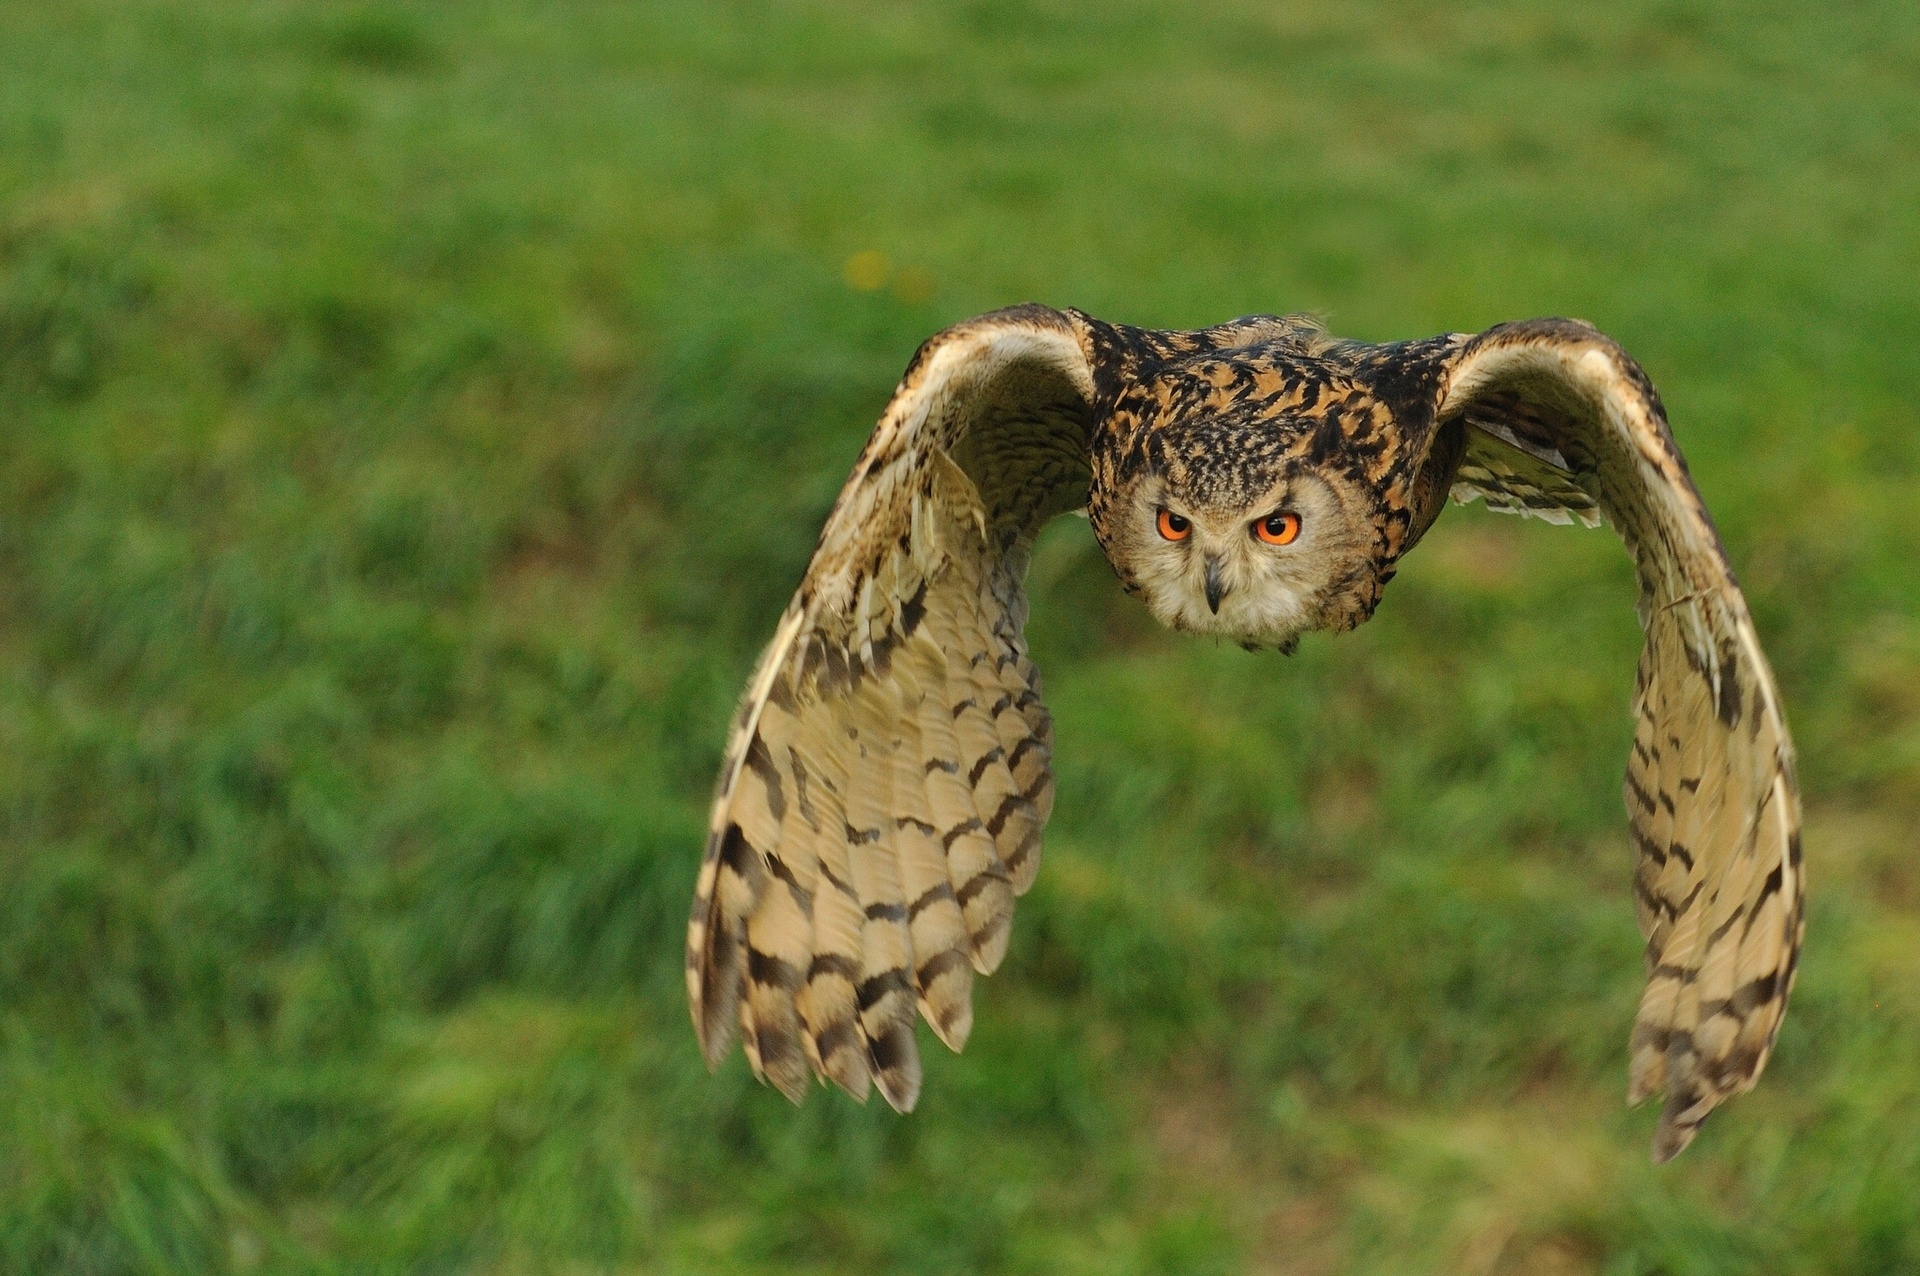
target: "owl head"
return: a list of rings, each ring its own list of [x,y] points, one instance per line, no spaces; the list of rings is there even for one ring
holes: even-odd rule
[[[1217,635],[1248,646],[1292,649],[1301,633],[1313,629],[1349,630],[1370,615],[1377,596],[1375,501],[1340,469],[1317,467],[1281,444],[1292,431],[1279,422],[1251,432],[1207,422],[1166,431],[1154,462],[1139,466],[1108,498],[1094,529],[1123,582],[1164,624],[1184,632]]]
[[[1236,351],[1230,360],[1202,357],[1145,382],[1134,400],[1114,405],[1123,427],[1108,433],[1116,446],[1095,458],[1089,513],[1097,537],[1125,586],[1164,623],[1183,632],[1217,635],[1250,647],[1292,648],[1306,630],[1350,630],[1370,617],[1398,559],[1436,514],[1447,483],[1417,472],[1380,400],[1325,381],[1316,389],[1289,375],[1286,361],[1261,361]]]

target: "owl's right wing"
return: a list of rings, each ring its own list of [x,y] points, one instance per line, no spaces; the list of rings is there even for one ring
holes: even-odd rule
[[[1573,320],[1541,320],[1502,325],[1458,342],[1446,357],[1436,415],[1441,426],[1465,425],[1466,445],[1454,486],[1455,499],[1485,498],[1494,508],[1592,524],[1603,513],[1635,558],[1645,639],[1634,699],[1636,724],[1624,789],[1632,833],[1639,852],[1634,888],[1649,975],[1631,1041],[1630,1101],[1667,1091],[1654,1142],[1656,1160],[1675,1156],[1719,1102],[1754,1085],[1774,1044],[1797,966],[1804,918],[1799,801],[1791,743],[1771,670],[1717,534],[1670,433],[1661,404],[1644,372],[1611,339]]]
[[[1052,807],[1051,727],[1022,635],[1026,605],[1021,583],[1033,538],[1048,518],[1086,504],[1093,373],[1080,317],[1028,305],[966,321],[931,338],[915,356],[838,499],[803,581],[761,659],[732,725],[689,926],[686,975],[694,1023],[710,1066],[725,1057],[737,1022],[754,1073],[798,1102],[813,1073],[864,1099],[871,1082],[897,1110],[912,1108],[920,1086],[915,1007],[949,1048],[960,1049],[970,1032],[972,975],[993,971],[1005,953],[1014,901],[1037,872],[1041,831]]]

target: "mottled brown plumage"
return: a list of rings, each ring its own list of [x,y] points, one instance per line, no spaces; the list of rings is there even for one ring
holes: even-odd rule
[[[694,1019],[708,1062],[718,1064],[738,1027],[754,1072],[798,1101],[815,1074],[862,1098],[875,1085],[896,1109],[911,1109],[921,1086],[915,1014],[956,1051],[971,1031],[971,983],[1004,957],[1015,898],[1032,884],[1052,799],[1051,726],[1023,640],[1025,564],[1037,530],[1052,516],[1083,507],[1121,583],[1170,626],[1288,649],[1306,629],[1348,630],[1370,617],[1399,562],[1452,498],[1560,522],[1611,523],[1636,560],[1644,634],[1625,796],[1640,865],[1633,881],[1649,976],[1631,1041],[1630,1099],[1666,1092],[1653,1154],[1674,1156],[1718,1102],[1753,1085],[1772,1047],[1794,975],[1803,925],[1798,798],[1789,736],[1747,608],[1646,375],[1614,342],[1582,323],[1546,319],[1386,346],[1337,341],[1301,318],[1254,317],[1195,332],[1149,331],[1031,305],[972,319],[931,338],[916,355],[834,507],[804,580],[762,659],[733,724],[690,924],[686,973]]]

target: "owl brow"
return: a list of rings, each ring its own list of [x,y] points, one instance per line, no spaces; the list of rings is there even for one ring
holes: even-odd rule
[[[1293,508],[1300,468],[1298,462],[1289,462],[1282,470],[1279,476],[1267,489],[1254,508],[1264,508],[1264,512],[1257,515],[1254,521],[1259,521],[1277,514],[1287,512]]]

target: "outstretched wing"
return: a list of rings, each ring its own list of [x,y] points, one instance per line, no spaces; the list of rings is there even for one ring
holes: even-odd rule
[[[915,356],[838,499],[804,579],[761,660],[732,726],[689,927],[686,977],[695,1025],[710,1066],[725,1056],[737,1021],[753,1071],[799,1102],[813,1072],[864,1100],[871,1082],[897,1110],[913,1107],[921,1081],[914,1025],[916,1007],[948,1047],[959,1050],[970,1032],[972,975],[992,973],[1005,952],[1014,901],[1037,872],[1041,831],[1052,807],[1051,725],[1022,636],[1026,605],[1021,584],[1032,539],[1046,519],[1086,503],[1091,373],[1077,319],[1030,305],[969,320],[932,337]]]
[[[1649,976],[1631,1042],[1630,1102],[1667,1091],[1652,1151],[1663,1162],[1683,1149],[1716,1104],[1754,1085],[1775,1040],[1793,979],[1803,930],[1800,813],[1792,747],[1770,670],[1716,532],[1669,431],[1658,396],[1643,372],[1614,342],[1582,323],[1546,320],[1498,326],[1453,348],[1440,388],[1439,425],[1465,422],[1469,440],[1454,496],[1565,520],[1599,510],[1620,534],[1636,561],[1646,644],[1637,670],[1635,729],[1624,794],[1639,855],[1634,887]]]

